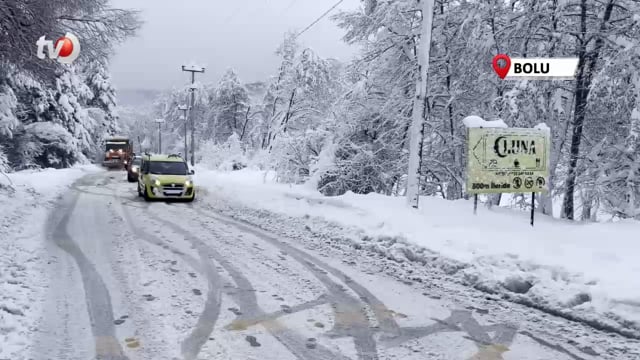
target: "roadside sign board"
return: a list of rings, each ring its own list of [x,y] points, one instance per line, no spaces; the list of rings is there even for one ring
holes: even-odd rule
[[[531,128],[469,128],[468,137],[467,162],[467,175],[466,192],[472,194],[499,193],[524,193],[547,192],[549,176],[550,130]]]

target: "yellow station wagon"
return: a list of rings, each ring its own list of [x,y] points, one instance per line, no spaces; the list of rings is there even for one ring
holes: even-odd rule
[[[195,172],[189,169],[185,160],[180,155],[155,155],[145,154],[142,158],[142,163],[140,173],[138,177],[138,195],[142,197],[146,200],[159,199],[176,199],[190,201],[195,200],[195,187],[191,176]]]

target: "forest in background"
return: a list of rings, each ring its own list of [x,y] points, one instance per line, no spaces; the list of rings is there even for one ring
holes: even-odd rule
[[[0,4],[0,88],[0,171],[48,167],[61,168],[95,159],[102,152],[101,141],[106,136],[114,134],[119,130],[116,107],[116,94],[108,72],[108,63],[116,45],[128,37],[134,35],[140,24],[137,12],[109,7],[109,0],[2,0]],[[36,57],[36,40],[44,35],[49,39],[55,40],[69,31],[79,38],[82,54],[70,67],[49,59],[43,60]]]
[[[461,119],[474,114],[488,120],[503,119],[510,127],[531,127],[544,121],[552,130],[551,194],[539,198],[538,211],[551,215],[553,198],[563,200],[563,218],[593,220],[603,211],[621,218],[640,218],[640,2],[629,0],[522,0],[462,1],[435,1],[425,102],[420,187],[420,194],[454,200],[464,198],[465,129]],[[323,58],[302,44],[291,32],[276,51],[282,62],[271,79],[263,83],[245,84],[237,73],[229,69],[217,84],[199,84],[191,114],[196,126],[196,154],[199,162],[211,167],[239,168],[249,165],[275,170],[281,182],[306,183],[327,195],[374,192],[395,196],[406,195],[411,121],[415,106],[416,82],[420,81],[417,53],[421,43],[422,0],[364,0],[361,9],[337,14],[332,17],[345,31],[344,39],[362,50],[349,64]],[[124,109],[115,113],[115,92],[105,71],[111,42],[132,35],[139,24],[135,13],[108,8],[106,1],[33,1],[33,10],[18,6],[14,0],[2,3],[0,25],[8,29],[29,21],[38,26],[0,34],[0,166],[17,170],[34,166],[66,166],[91,157],[102,134],[119,131],[141,139],[142,146],[152,150],[157,131],[154,117],[167,119],[163,142],[173,153],[182,151],[184,130],[178,105],[187,103],[188,85],[163,94],[151,109]],[[516,57],[578,57],[579,63],[575,81],[501,81],[493,72],[490,61],[497,52]],[[62,68],[36,59],[31,40],[55,29],[72,29],[95,55],[90,62]],[[84,16],[100,20],[100,26],[82,20]],[[46,19],[33,19],[44,10],[35,7],[45,8]],[[489,203],[499,203],[499,196],[490,198]],[[527,206],[525,196],[519,197],[523,206]]]
[[[598,213],[604,212],[621,218],[640,217],[640,2],[616,0],[515,0],[507,1],[435,1],[431,45],[421,159],[421,194],[453,200],[464,198],[466,131],[461,119],[474,114],[489,120],[503,119],[510,127],[532,127],[544,121],[552,130],[551,191],[536,203],[539,212],[552,215],[552,199],[563,201],[562,217],[595,221]],[[197,156],[209,165],[230,167],[230,160],[276,170],[280,182],[309,183],[325,195],[374,192],[396,196],[405,195],[411,120],[418,77],[417,52],[420,42],[421,4],[418,0],[364,1],[361,10],[340,13],[332,17],[345,31],[344,40],[363,49],[354,61],[344,64],[322,57],[300,44],[292,32],[277,50],[282,63],[260,93],[247,87],[233,70],[228,70],[218,84],[199,84],[193,115],[198,133]],[[580,61],[575,81],[501,81],[493,72],[490,61],[496,53],[506,53],[513,57],[577,57]],[[152,116],[175,120],[167,123],[174,152],[181,151],[183,124],[176,106],[187,103],[188,85],[163,95],[156,103]],[[153,137],[153,124],[148,123],[130,131]],[[516,196],[523,207],[529,206],[527,196]],[[499,203],[500,195],[490,198],[488,203]]]

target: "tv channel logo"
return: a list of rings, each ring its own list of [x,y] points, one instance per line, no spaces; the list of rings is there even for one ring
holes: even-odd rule
[[[37,47],[37,58],[44,59],[48,56],[49,59],[55,59],[59,62],[65,64],[70,64],[79,57],[80,49],[80,44],[78,38],[74,35],[68,32],[64,36],[57,39],[55,44],[50,40],[46,40],[45,36],[41,36],[36,43]],[[45,48],[47,49],[47,53],[45,55]]]

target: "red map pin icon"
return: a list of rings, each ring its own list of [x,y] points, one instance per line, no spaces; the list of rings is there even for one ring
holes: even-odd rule
[[[509,56],[505,54],[499,54],[493,57],[493,66],[494,70],[501,79],[504,79],[508,73],[510,68],[511,62]],[[503,60],[505,61],[505,65],[504,67],[500,67],[498,62],[499,60]]]

